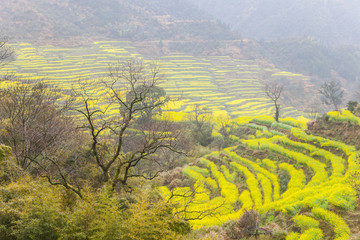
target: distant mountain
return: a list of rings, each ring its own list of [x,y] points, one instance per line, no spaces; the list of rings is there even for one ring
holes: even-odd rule
[[[163,39],[189,40],[200,39],[222,40],[236,37],[228,27],[201,11],[197,7],[182,0],[67,0],[1,0],[0,9],[0,30],[3,35],[7,35],[12,39],[19,41],[23,40],[35,42],[46,43],[53,40],[77,43],[83,41],[94,39],[156,40]]]
[[[252,37],[257,39],[274,40],[282,38],[305,37],[314,37],[326,43],[345,43],[360,44],[360,20],[359,16],[360,10],[360,1],[356,0],[258,0],[190,0],[201,8],[227,24],[234,29],[239,31],[246,37]]]
[[[319,41],[311,38],[294,38],[270,42],[262,42],[258,48],[262,56],[263,56],[278,67],[289,71],[301,73],[310,76],[317,77],[322,79],[337,78],[342,78],[347,87],[360,85],[360,51],[359,47],[351,46],[333,46],[325,45]]]
[[[356,47],[347,47],[331,46],[326,43],[347,43],[360,44],[360,19],[357,15],[360,11],[360,1],[349,0],[207,0],[11,0],[0,0],[0,35],[8,35],[12,41],[23,41],[35,43],[39,45],[56,45],[73,46],[84,45],[94,41],[105,40],[130,40],[140,53],[152,56],[158,56],[173,52],[182,52],[192,55],[225,55],[238,58],[263,61],[265,66],[273,64],[283,70],[301,73],[316,78],[318,82],[333,77],[340,79],[349,89],[360,84],[360,49]],[[249,40],[248,37],[256,37],[259,41]]]

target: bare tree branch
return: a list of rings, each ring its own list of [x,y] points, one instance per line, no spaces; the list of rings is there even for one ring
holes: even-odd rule
[[[216,217],[220,214],[219,213],[215,211],[217,210],[224,206],[225,202],[226,202],[225,199],[219,204],[215,206],[205,210],[189,210],[190,206],[193,205],[195,196],[197,194],[201,194],[207,192],[205,191],[198,190],[201,188],[201,185],[197,185],[194,189],[189,189],[189,190],[182,194],[178,194],[173,191],[175,190],[171,190],[171,194],[170,196],[166,201],[167,203],[171,203],[174,198],[179,198],[186,202],[182,205],[180,209],[175,212],[174,213],[175,216],[178,216],[187,221],[194,220],[200,220],[206,217]],[[179,202],[178,200],[175,202]]]
[[[274,103],[275,109],[275,119],[278,123],[279,120],[280,114],[280,104],[281,96],[283,92],[284,88],[284,85],[278,82],[274,82],[266,81],[268,82],[264,82],[264,86],[263,90],[266,96]]]
[[[101,96],[91,93],[91,85],[82,84],[81,88],[73,89],[74,96],[82,102],[82,106],[73,109],[81,114],[84,120],[82,128],[87,130],[91,138],[91,151],[97,166],[101,169],[103,182],[111,184],[113,190],[119,183],[124,187],[131,190],[128,179],[138,177],[149,179],[155,178],[162,169],[154,169],[155,174],[144,171],[140,166],[148,162],[155,163],[158,162],[151,157],[166,149],[177,153],[176,138],[179,130],[168,122],[164,121],[159,122],[152,119],[152,115],[159,113],[161,108],[168,100],[164,91],[156,85],[159,79],[158,67],[145,65],[142,61],[134,59],[123,63],[109,66],[109,73],[107,78],[103,79],[101,83],[105,93]]]
[[[13,55],[14,57],[14,49],[8,46],[8,41],[10,40],[6,37],[2,37],[1,39],[0,37],[0,67],[5,64],[10,60]]]

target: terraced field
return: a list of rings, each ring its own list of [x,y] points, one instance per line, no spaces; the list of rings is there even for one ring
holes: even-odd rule
[[[246,127],[254,133],[246,136],[234,133],[230,136],[235,146],[220,152],[214,152],[199,159],[195,165],[183,167],[182,173],[192,185],[176,186],[182,183],[172,181],[169,186],[160,187],[160,191],[166,200],[177,205],[176,212],[189,221],[195,229],[205,226],[219,225],[231,219],[238,219],[246,210],[255,209],[262,213],[276,210],[290,215],[294,223],[301,231],[289,233],[287,239],[313,239],[309,236],[318,236],[321,240],[324,230],[323,223],[333,229],[335,239],[348,239],[351,233],[346,221],[335,212],[339,210],[349,210],[355,207],[356,193],[347,182],[360,168],[357,163],[360,153],[353,147],[340,142],[309,134],[304,131],[305,123],[290,118],[284,119],[279,123],[268,117],[254,117],[261,115],[273,115],[273,104],[263,96],[259,79],[263,70],[255,61],[235,59],[225,56],[201,57],[188,56],[181,53],[174,53],[157,59],[165,78],[160,84],[170,96],[179,97],[179,101],[170,103],[165,110],[181,117],[192,111],[194,104],[206,106],[216,114],[228,113],[232,118],[241,117],[232,122],[233,130]],[[12,44],[17,50],[17,60],[2,68],[0,74],[15,72],[20,76],[29,79],[42,79],[66,93],[78,80],[89,79],[94,83],[92,88],[101,95],[102,88],[95,83],[107,74],[108,65],[134,57],[144,57],[146,63],[150,63],[150,59],[140,55],[129,42],[116,42],[95,42],[89,47],[66,49],[51,46],[35,47],[26,43]],[[328,114],[331,121],[340,121],[360,124],[359,118],[346,111],[341,115],[332,111]],[[296,80],[307,81],[306,76],[270,69],[274,77],[285,77],[289,81]],[[282,108],[282,117],[297,116],[303,114],[292,107]],[[280,176],[287,176],[288,181],[285,185]],[[262,155],[266,150],[266,157]]]
[[[236,145],[221,152],[214,152],[199,159],[195,165],[183,167],[182,174],[194,184],[189,186],[189,180],[173,179],[168,186],[159,187],[165,200],[176,204],[176,212],[183,217],[188,218],[195,229],[205,226],[219,225],[231,219],[238,219],[246,210],[255,209],[262,213],[274,211],[279,211],[291,217],[294,223],[300,230],[289,233],[286,239],[323,239],[324,234],[329,228],[333,230],[333,236],[328,236],[329,232],[325,234],[332,239],[350,239],[351,232],[347,221],[338,214],[344,210],[350,210],[355,208],[357,199],[355,190],[348,184],[348,180],[353,177],[353,173],[360,170],[360,166],[357,162],[360,156],[360,152],[354,147],[340,142],[318,136],[314,136],[305,132],[305,123],[290,118],[284,119],[279,123],[268,117],[258,117],[252,119],[250,123],[237,127],[253,129],[254,134],[245,136],[240,134],[231,136]],[[288,183],[284,182],[284,176],[288,176]],[[212,214],[206,215],[208,209]]]
[[[160,84],[169,95],[180,97],[182,101],[164,110],[171,112],[188,112],[192,111],[192,105],[197,104],[206,106],[215,113],[228,113],[231,117],[265,115],[273,115],[273,107],[270,101],[263,96],[261,89],[262,85],[259,81],[262,69],[255,61],[251,60],[234,59],[228,56],[198,57],[188,56],[181,53],[172,53],[157,60],[165,79]],[[17,51],[17,60],[1,69],[1,73],[7,73],[16,72],[18,76],[29,79],[41,79],[55,85],[60,89],[68,91],[78,80],[89,79],[96,81],[107,74],[109,64],[113,64],[134,57],[143,57],[148,64],[150,59],[137,53],[136,48],[132,46],[130,42],[120,41],[103,42],[99,41],[88,47],[70,48],[61,48],[50,46],[35,47],[27,43],[11,44]],[[301,75],[285,72],[281,72],[276,69],[269,69],[275,77],[286,77],[287,81],[298,80],[305,81],[308,79]],[[295,117],[303,114],[292,107],[282,108],[282,117],[291,116]],[[102,89],[94,89],[100,92]]]

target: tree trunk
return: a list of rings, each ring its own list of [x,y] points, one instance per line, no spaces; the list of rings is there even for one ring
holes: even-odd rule
[[[280,112],[280,106],[279,105],[275,105],[276,112],[275,113],[275,118],[276,122],[279,122]]]

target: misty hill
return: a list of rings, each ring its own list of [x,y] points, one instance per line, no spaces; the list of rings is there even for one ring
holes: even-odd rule
[[[334,78],[340,80],[348,88],[357,87],[360,83],[360,48],[353,46],[344,46],[338,45],[336,46],[326,45],[319,41],[311,38],[295,38],[291,39],[286,39],[275,41],[261,42],[258,47],[260,54],[278,67],[289,71],[296,72],[323,79],[327,79]]]
[[[337,47],[327,46],[325,42],[355,42],[360,32],[360,20],[356,17],[360,4],[354,1],[316,0],[291,1],[279,0],[243,0],[239,1],[229,0],[222,1],[214,0],[207,2],[200,0],[193,1],[187,0],[65,0],[3,0],[0,6],[0,33],[17,42],[30,42],[39,45],[63,45],[68,46],[91,45],[93,41],[110,40],[130,40],[141,54],[153,56],[165,55],[171,52],[184,52],[191,55],[197,54],[230,56],[235,59],[258,60],[265,63],[263,67],[273,64],[282,70],[299,73],[312,77],[318,82],[334,77],[340,80],[346,88],[350,89],[360,84],[360,50],[353,47]],[[266,39],[301,36],[300,37],[277,41],[254,41],[240,38],[240,34],[230,28],[238,29],[244,37],[253,36]],[[303,37],[309,35],[313,38]],[[313,39],[323,39],[319,41]]]
[[[287,38],[309,36],[314,37],[328,43],[354,43],[358,44],[360,41],[360,19],[358,15],[360,11],[360,2],[356,0],[295,0],[291,1],[285,0],[196,0],[191,2],[196,3],[199,7],[215,16],[219,19],[223,21],[235,30],[239,30],[245,37],[251,37],[259,39],[272,40],[280,38]]]
[[[234,34],[225,26],[190,4],[180,0],[169,1],[165,0],[154,0],[150,1],[142,0],[52,0],[2,0],[0,6],[0,29],[2,33],[17,41],[25,40],[35,42],[46,43],[55,39],[64,41],[76,43],[89,39],[115,39],[138,40],[170,39],[183,40],[205,39],[220,40],[234,38]]]

